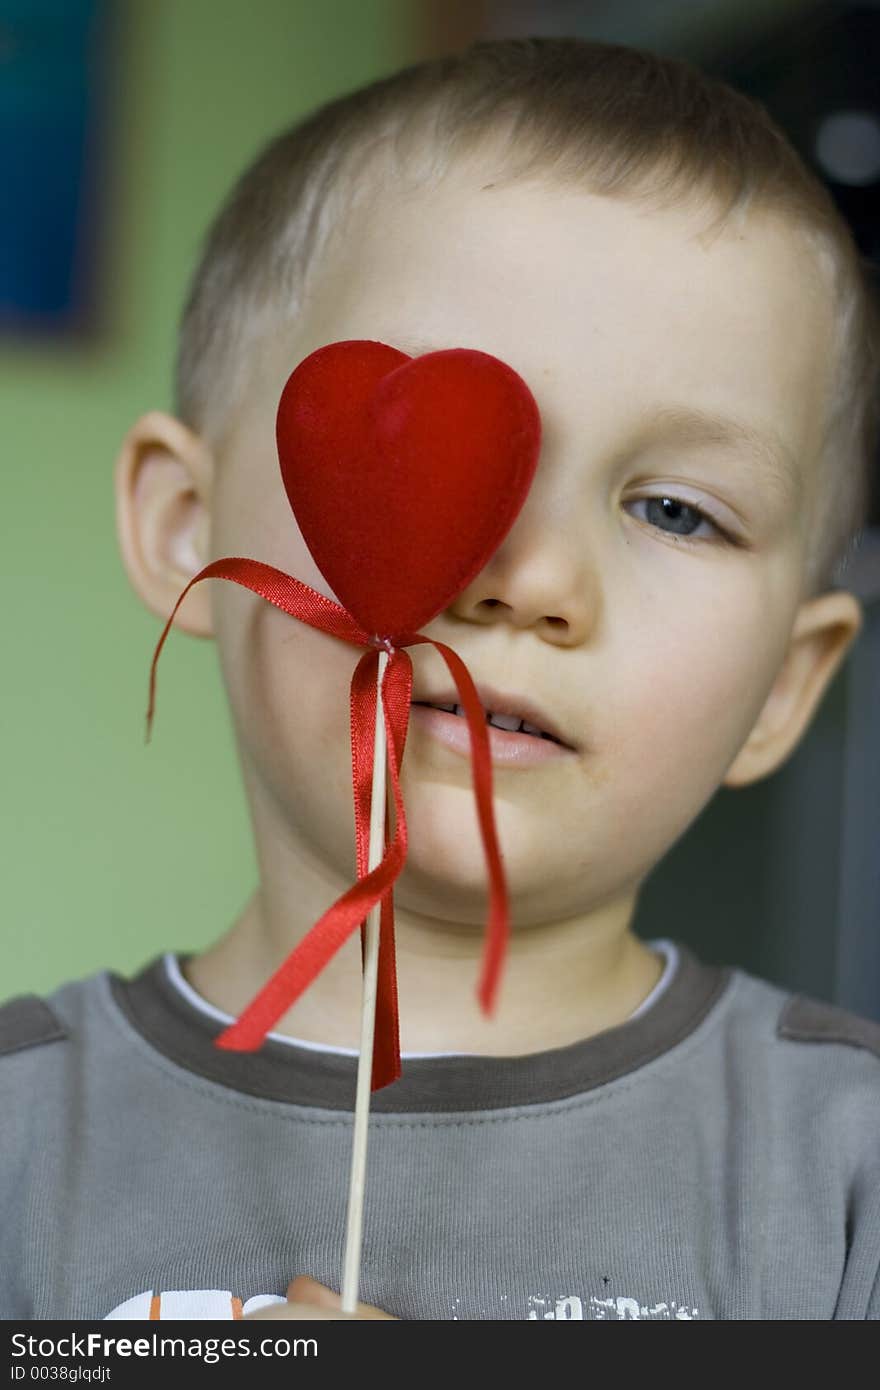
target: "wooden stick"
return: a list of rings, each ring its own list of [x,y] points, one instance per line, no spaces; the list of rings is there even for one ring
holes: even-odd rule
[[[358,1301],[358,1284],[361,1253],[363,1204],[365,1183],[368,1124],[374,1041],[381,901],[369,911],[365,932],[365,953],[363,969],[362,1022],[357,1078],[356,1099],[341,1303],[342,1312],[355,1313]],[[389,653],[383,649],[379,651],[368,864],[368,872],[376,868],[383,858],[386,799],[386,737],[381,688]]]

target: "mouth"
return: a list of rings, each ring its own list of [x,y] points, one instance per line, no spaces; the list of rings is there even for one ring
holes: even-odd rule
[[[553,718],[534,701],[528,697],[493,690],[486,686],[478,685],[477,690],[487,724],[512,736],[519,735],[518,742],[527,739],[553,744],[566,751],[578,751],[576,744],[568,739]],[[425,699],[413,699],[412,705],[443,711],[467,723],[464,708],[453,698],[456,693],[447,690]]]

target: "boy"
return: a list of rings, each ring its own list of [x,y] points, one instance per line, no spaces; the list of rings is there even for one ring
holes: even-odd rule
[[[851,238],[826,195],[758,107],[682,63],[610,45],[535,39],[485,43],[334,101],[269,147],[238,184],[210,233],[182,325],[176,417],[152,411],[128,432],[116,470],[119,543],[134,589],[164,623],[185,583],[215,557],[257,557],[335,599],[299,536],[282,488],[274,442],[275,406],[290,370],[322,343],[373,338],[412,354],[468,346],[498,355],[530,384],[543,417],[540,465],[520,516],[482,574],[425,630],[459,652],[488,702],[535,707],[567,745],[542,761],[493,762],[494,801],[511,903],[511,939],[496,1016],[485,1020],[473,997],[487,897],[468,758],[455,746],[458,715],[413,709],[402,773],[410,853],[394,893],[404,1077],[372,1096],[360,1315],[431,1319],[863,1319],[880,1317],[880,1026],[733,970],[708,966],[676,941],[641,942],[632,931],[640,884],[717,791],[769,776],[795,748],[861,626],[858,600],[832,583],[864,518],[878,330]],[[360,1004],[360,947],[356,932],[256,1054],[218,1052],[213,1040],[354,876],[347,695],[354,651],[230,582],[195,586],[174,625],[217,641],[254,827],[261,882],[234,925],[205,953],[158,956],[131,981],[106,973],[8,1004],[0,1019],[0,1091],[5,1107],[0,1302],[5,1318],[333,1316],[344,1230]],[[412,647],[416,704],[455,701],[438,653]],[[326,1285],[320,1312],[304,1303],[303,1273]]]

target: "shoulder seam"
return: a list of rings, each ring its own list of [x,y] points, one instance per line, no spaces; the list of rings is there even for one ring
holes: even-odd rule
[[[867,1050],[880,1059],[880,1024],[874,1021],[823,1001],[796,994],[788,998],[779,1015],[776,1031],[778,1037],[797,1042],[838,1043]]]
[[[25,994],[11,998],[0,1005],[0,1055],[9,1054],[35,1046],[68,1039],[69,1032],[46,1001],[36,994]]]

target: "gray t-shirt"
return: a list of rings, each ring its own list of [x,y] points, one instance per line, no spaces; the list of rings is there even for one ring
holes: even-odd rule
[[[738,969],[707,965],[682,943],[653,942],[668,958],[664,979],[625,1023],[570,1046],[516,1057],[405,1055],[402,1079],[372,1095],[360,1297],[404,1319],[879,1319],[880,1306],[880,1025],[769,984]],[[45,998],[24,994],[0,1006],[0,1318],[20,1320],[130,1318],[233,1319],[284,1295],[289,1280],[301,1272],[340,1288],[357,1060],[344,1052],[270,1037],[256,1054],[229,1053],[211,1045],[227,1018],[192,994],[172,957],[158,956],[129,980],[107,970],[63,985]]]

